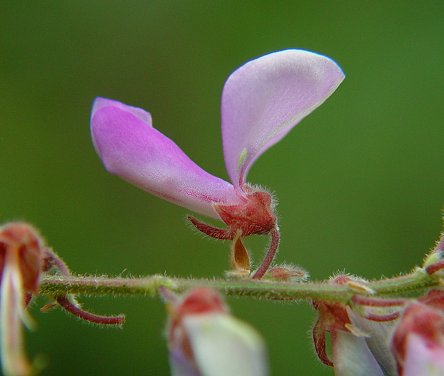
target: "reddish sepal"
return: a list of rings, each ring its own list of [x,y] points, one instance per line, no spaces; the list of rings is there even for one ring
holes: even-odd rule
[[[213,238],[223,240],[232,240],[234,236],[234,233],[228,229],[221,229],[207,224],[199,220],[192,216],[187,216],[187,219],[193,224],[196,229],[205,234]]]
[[[273,212],[272,197],[268,192],[262,191],[257,191],[255,192],[247,193],[245,202],[239,205],[227,205],[215,204],[214,208],[221,218],[229,227],[232,232],[240,230],[243,236],[246,236],[254,234],[267,234],[276,226],[276,218]]]

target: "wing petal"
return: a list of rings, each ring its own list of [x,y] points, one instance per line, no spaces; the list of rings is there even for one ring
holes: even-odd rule
[[[213,218],[219,218],[217,214],[212,207],[212,203],[220,203],[231,204],[239,202],[239,198],[231,184],[208,173],[198,166],[170,139],[152,127],[150,114],[140,109],[107,99],[99,98],[95,102],[91,117],[91,130],[94,146],[108,171],[119,176],[142,189],[173,203]]]

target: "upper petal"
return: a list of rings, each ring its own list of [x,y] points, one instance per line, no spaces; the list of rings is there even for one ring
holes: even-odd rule
[[[91,117],[91,131],[94,145],[106,168],[112,173],[157,196],[194,211],[211,217],[218,218],[217,214],[212,207],[213,203],[235,204],[239,202],[239,198],[231,184],[206,172],[194,163],[174,142],[152,127],[150,114],[138,108],[133,107],[108,99],[99,98],[95,101]]]
[[[228,174],[235,187],[242,186],[245,181],[248,171],[254,162],[263,152],[283,138],[297,123],[327,99],[338,86],[344,78],[344,74],[338,65],[327,57],[308,51],[292,49],[269,54],[249,62],[237,69],[228,79],[223,89],[221,109],[222,115],[222,133],[225,162]]]

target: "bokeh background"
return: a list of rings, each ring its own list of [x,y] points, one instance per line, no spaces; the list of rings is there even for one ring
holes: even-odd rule
[[[444,33],[444,2],[438,1],[329,1],[105,1],[2,1],[0,16],[0,220],[24,219],[35,224],[75,273],[133,276],[160,273],[181,276],[221,276],[227,265],[227,244],[200,238],[185,225],[186,210],[157,199],[106,173],[92,146],[89,133],[89,112],[95,95],[113,98],[150,110],[156,127],[176,141],[197,163],[214,174],[226,178],[221,148],[219,104],[223,81],[236,67],[255,57],[284,48],[304,48],[328,55],[339,63],[348,76],[336,93],[278,144],[261,157],[249,175],[249,181],[270,187],[278,195],[282,243],[278,261],[294,262],[308,269],[313,279],[324,279],[341,270],[374,279],[410,270],[434,243],[441,228],[441,212],[444,202],[443,143]],[[90,327],[57,310],[43,315],[37,307],[45,302],[39,299],[33,310],[39,330],[26,336],[29,352],[47,359],[44,375],[165,375],[169,374],[164,336],[165,311],[159,300],[146,298],[82,298],[87,307],[99,313],[126,312],[128,321],[123,330]],[[269,346],[271,368],[274,375],[332,375],[332,371],[318,363],[308,335],[315,316],[308,304],[284,304],[228,299],[234,313],[253,324],[264,336]],[[256,259],[260,259],[267,240],[261,237],[250,242]]]

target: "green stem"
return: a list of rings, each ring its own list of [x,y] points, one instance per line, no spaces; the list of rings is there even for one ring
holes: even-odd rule
[[[156,296],[159,287],[164,286],[176,292],[182,292],[194,287],[203,286],[212,287],[230,296],[242,296],[265,300],[293,301],[298,300],[323,300],[343,302],[347,302],[356,294],[366,295],[365,291],[357,291],[356,287],[345,285],[335,285],[324,282],[298,283],[254,280],[216,279],[186,279],[155,275],[142,278],[114,278],[103,276],[98,277],[92,276],[47,276],[42,279],[40,289],[40,295],[57,296],[72,294],[98,296],[120,295],[133,296],[141,295]],[[366,288],[374,291],[373,297],[413,297],[421,295],[427,288],[441,286],[441,280],[436,276],[427,274],[421,269],[416,269],[412,273],[398,277],[375,281],[371,281],[365,284]]]

